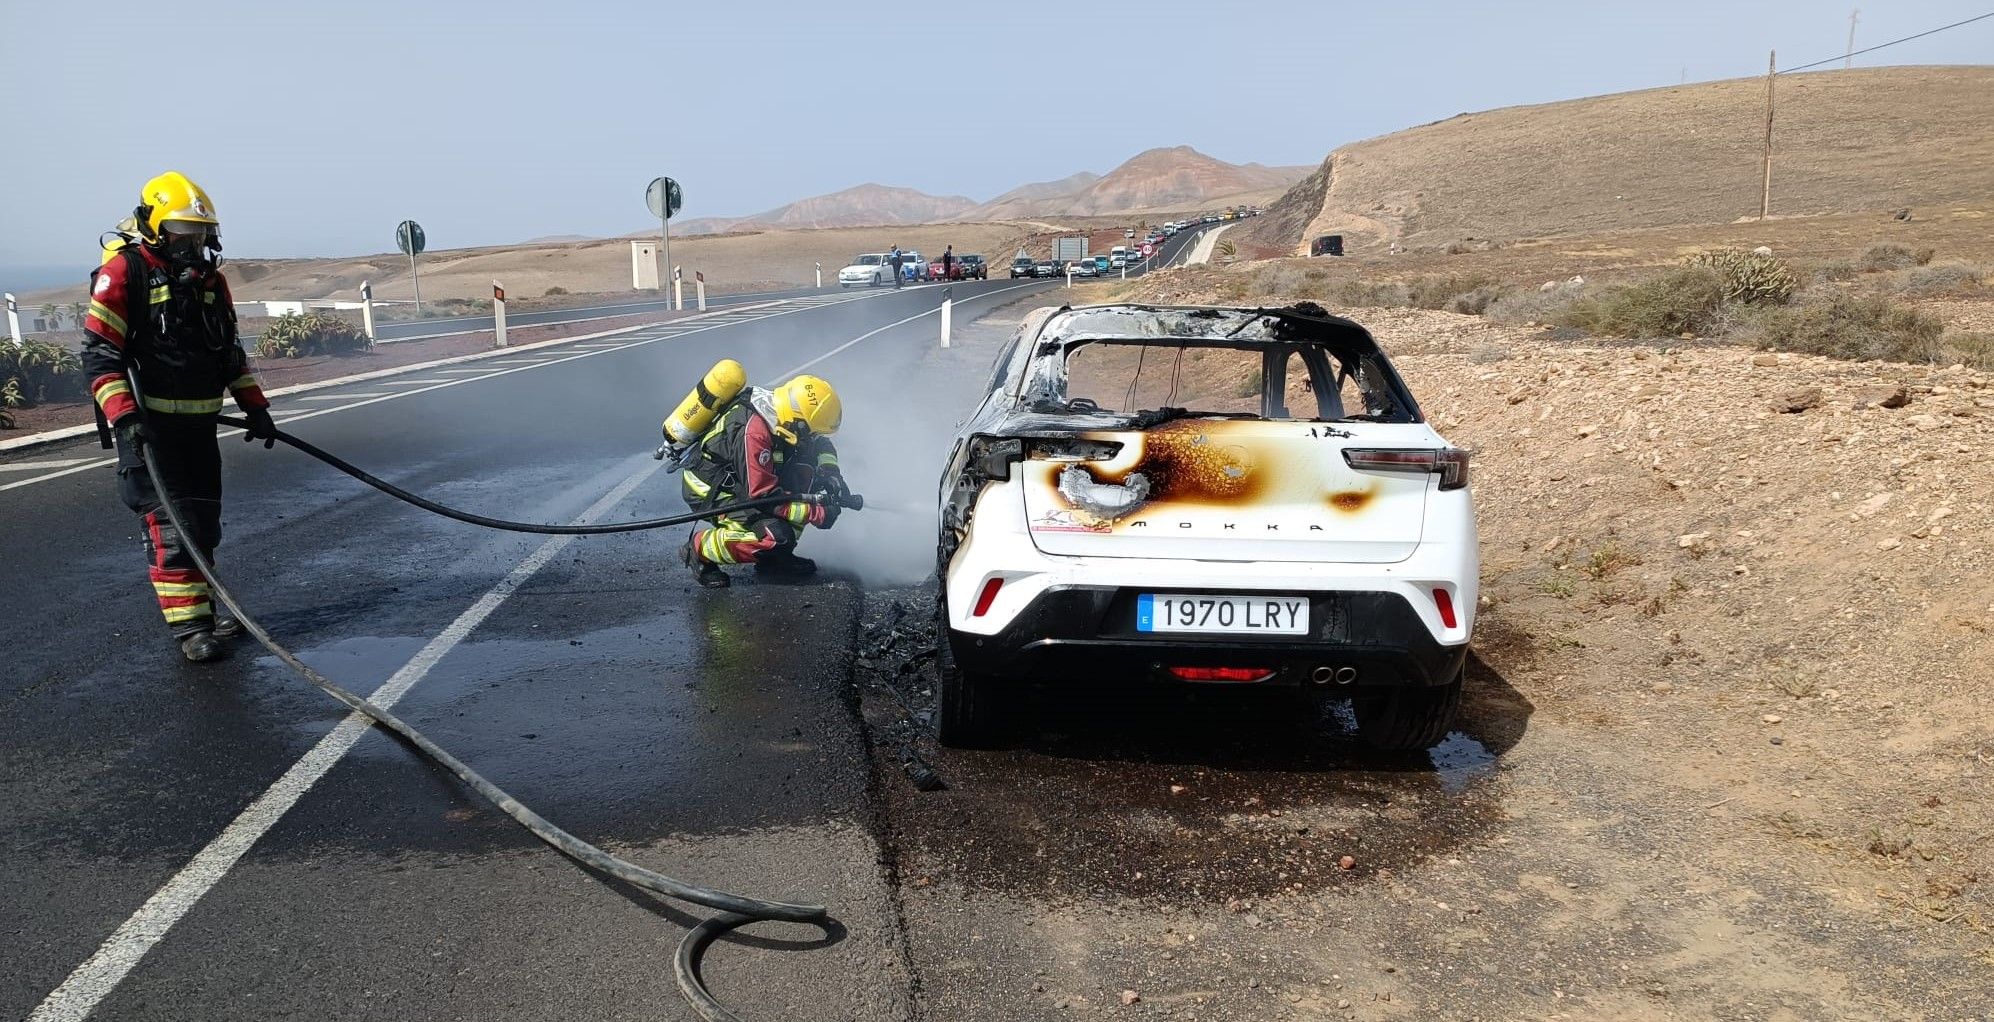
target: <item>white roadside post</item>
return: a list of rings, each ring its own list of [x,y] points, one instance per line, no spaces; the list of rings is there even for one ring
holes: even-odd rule
[[[815,262],[815,269],[816,289],[823,289],[821,262]]]
[[[951,288],[945,287],[940,312],[941,331],[940,336],[940,347],[945,349],[951,347],[952,309],[952,303]]]
[[[22,335],[19,317],[18,305],[15,295],[11,293],[5,293],[5,297],[8,325],[10,336],[15,346],[19,347],[22,342]]]
[[[1065,269],[1066,281],[1066,288],[1071,289],[1073,285],[1073,264],[1070,260],[1066,265]]]
[[[672,266],[671,271],[673,294],[673,306],[675,311],[683,311],[682,267]]]
[[[703,312],[707,309],[705,282],[702,271],[695,271],[695,277],[697,310]]]
[[[495,346],[501,348],[508,346],[507,337],[507,327],[505,306],[506,302],[504,288],[500,282],[492,280],[496,343]]]
[[[363,325],[364,332],[370,344],[374,343],[376,339],[376,331],[374,319],[373,298],[371,288],[371,281],[364,281],[360,291],[362,303]]]

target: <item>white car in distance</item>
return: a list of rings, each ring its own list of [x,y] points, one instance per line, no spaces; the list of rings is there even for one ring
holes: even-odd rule
[[[837,278],[841,289],[857,285],[879,286],[891,282],[892,270],[886,253],[870,253],[857,256],[853,262],[839,270]]]
[[[1115,675],[1154,683],[1290,687],[1320,721],[1327,702],[1349,700],[1361,739],[1383,749],[1426,749],[1445,738],[1458,705],[1478,600],[1479,545],[1468,483],[1469,455],[1436,433],[1373,337],[1356,323],[1307,304],[1276,310],[1112,305],[1038,310],[999,354],[984,400],[956,437],[939,491],[937,736],[944,745],[978,746],[1000,739],[1017,687],[1036,681],[1062,687]]]

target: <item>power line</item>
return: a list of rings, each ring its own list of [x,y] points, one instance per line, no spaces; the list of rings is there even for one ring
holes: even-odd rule
[[[1994,17],[1994,10],[1981,15],[1905,37],[1811,63],[1782,70],[1776,73],[1783,74],[1802,71],[1832,63],[1837,60],[1849,60],[1854,56],[1864,54]]]

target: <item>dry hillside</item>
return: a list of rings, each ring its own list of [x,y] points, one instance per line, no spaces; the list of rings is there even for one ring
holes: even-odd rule
[[[1260,254],[1290,253],[1319,233],[1345,233],[1354,244],[1445,245],[1453,241],[1570,235],[1670,225],[1728,222],[1759,211],[1764,79],[1705,83],[1474,113],[1345,146],[1271,207],[1269,215],[1233,233],[1243,250]],[[1994,67],[1900,67],[1810,73],[1778,79],[1774,215],[1887,210],[1971,201],[1994,195]]]
[[[833,193],[800,200],[758,214],[736,218],[701,218],[685,221],[678,229],[686,235],[758,230],[786,230],[878,225],[921,224],[959,219],[975,202],[963,196],[935,196],[913,189],[868,183]]]

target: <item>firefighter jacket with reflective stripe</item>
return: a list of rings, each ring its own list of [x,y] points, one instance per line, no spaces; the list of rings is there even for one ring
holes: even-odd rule
[[[780,440],[766,418],[753,408],[752,389],[742,393],[716,417],[701,440],[698,455],[682,473],[683,495],[690,507],[700,511],[732,502],[783,494],[785,480],[810,479],[818,472],[837,469],[837,453],[828,438],[812,435],[793,445]],[[821,524],[823,508],[800,501],[792,507],[776,507],[757,513],[787,519],[796,524]],[[791,471],[807,467],[810,472]]]
[[[94,398],[114,426],[138,411],[124,374],[136,366],[149,413],[211,415],[221,411],[223,391],[232,393],[238,406],[245,410],[267,408],[269,403],[247,366],[247,358],[239,342],[230,291],[223,275],[215,270],[189,281],[175,281],[161,258],[136,244],[104,264],[93,279],[82,361]]]

